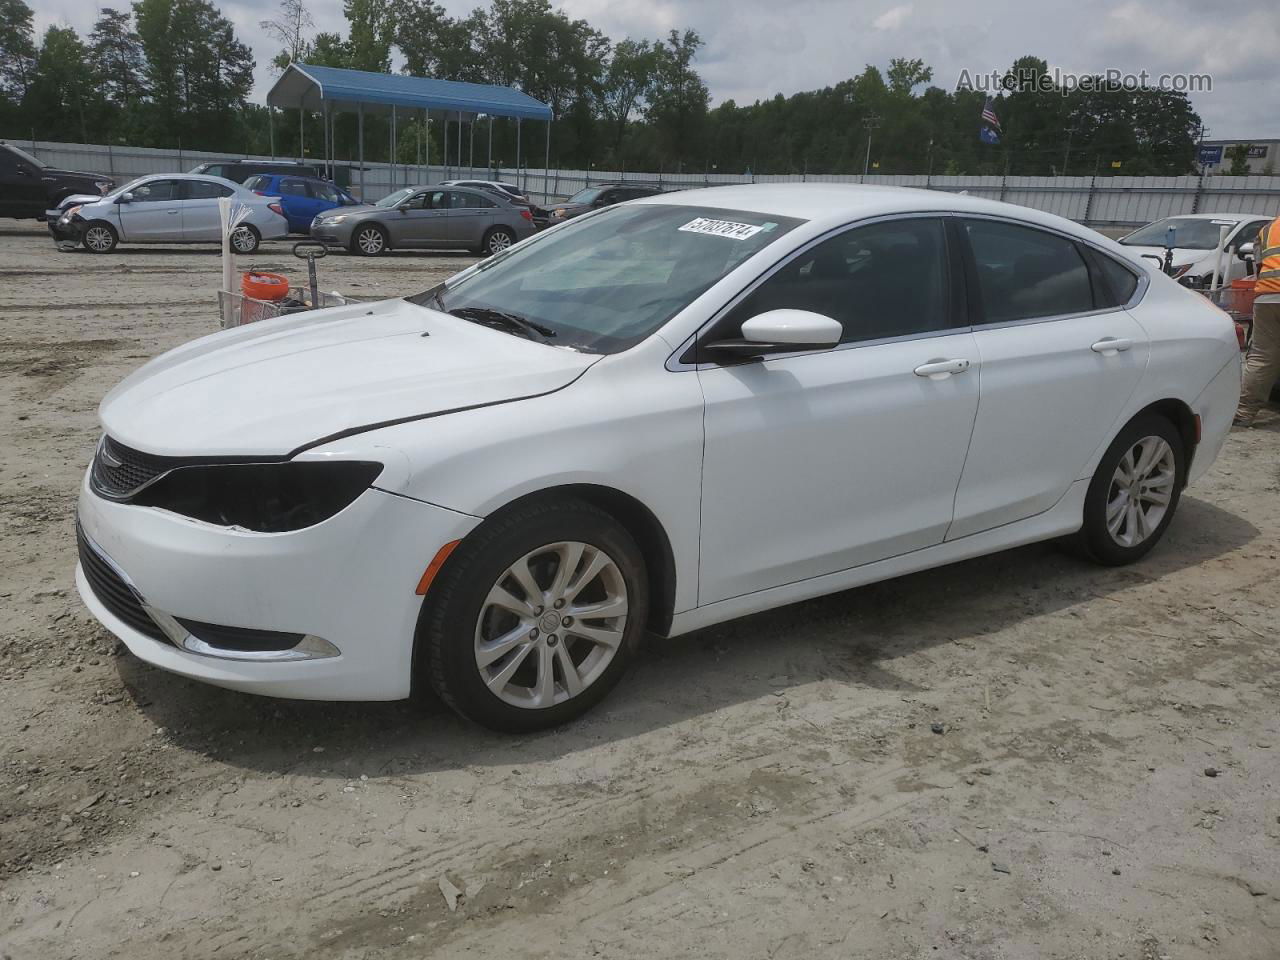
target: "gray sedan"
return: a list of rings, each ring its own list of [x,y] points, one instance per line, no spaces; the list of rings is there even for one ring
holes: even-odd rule
[[[528,207],[513,204],[498,196],[478,189],[421,186],[399,190],[371,205],[337,210],[317,215],[311,226],[312,237],[327,244],[343,247],[356,254],[374,256],[391,249],[429,249],[466,248],[484,254],[492,255],[533,234],[535,230]]]

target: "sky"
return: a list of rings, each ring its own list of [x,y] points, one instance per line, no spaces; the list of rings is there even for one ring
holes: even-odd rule
[[[921,57],[934,71],[933,84],[952,90],[965,70],[972,77],[1006,69],[1019,56],[1036,55],[1064,73],[1087,74],[1113,69],[1132,74],[1208,74],[1213,90],[1189,94],[1212,139],[1280,139],[1280,102],[1274,77],[1280,46],[1280,23],[1271,0],[1238,0],[1218,8],[1198,0],[1074,0],[1049,4],[1039,0],[805,0],[651,0],[625,4],[614,0],[562,0],[558,6],[571,16],[583,18],[614,39],[664,36],[670,29],[696,28],[706,44],[696,64],[716,104],[730,98],[741,104],[830,85],[860,73],[868,62],[884,69],[891,57]],[[277,47],[263,36],[258,22],[274,15],[279,0],[214,0],[259,58],[254,99],[261,101],[273,78],[268,64]],[[52,24],[69,25],[86,34],[97,16],[97,5],[79,0],[30,0],[38,32]],[[341,0],[309,0],[317,31],[346,32]],[[451,15],[464,15],[481,0],[443,0]]]

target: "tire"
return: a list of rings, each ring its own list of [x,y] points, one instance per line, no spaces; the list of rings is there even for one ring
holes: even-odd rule
[[[430,589],[419,620],[415,661],[442,700],[462,716],[497,731],[525,733],[556,726],[581,715],[602,699],[621,678],[637,650],[648,614],[648,578],[642,555],[632,536],[609,514],[583,501],[568,498],[530,503],[490,517],[453,552]],[[573,618],[571,611],[588,607],[617,609],[621,596],[622,616]],[[557,578],[566,559],[577,556],[568,590],[557,593]],[[530,599],[510,571],[521,568],[543,595]],[[492,601],[497,594],[525,612],[519,615]],[[584,576],[599,565],[601,572],[576,585],[572,575]],[[602,644],[587,637],[587,630],[610,641]],[[551,680],[542,685],[545,668]]]
[[[1135,562],[1147,554],[1160,540],[1175,514],[1186,479],[1187,462],[1184,442],[1177,428],[1166,417],[1149,413],[1132,420],[1120,433],[1101,459],[1086,495],[1082,528],[1077,535],[1077,546],[1090,558],[1103,565],[1117,566]],[[1142,469],[1144,455],[1149,454],[1154,458],[1146,472],[1138,472],[1132,487],[1126,491],[1119,469],[1123,463]],[[1142,491],[1136,512],[1132,507],[1132,491]],[[1123,472],[1131,475],[1135,472],[1127,469]]]
[[[492,256],[502,252],[517,242],[514,233],[508,228],[504,226],[498,226],[492,228],[485,234],[481,244],[480,253],[486,256]]]
[[[241,224],[232,231],[230,238],[230,245],[233,253],[239,255],[251,255],[257,252],[261,241],[261,236],[257,228],[250,224]]]
[[[86,250],[93,253],[104,254],[113,252],[120,241],[116,230],[109,222],[97,220],[87,224],[81,234],[81,242]]]
[[[353,232],[350,244],[350,251],[356,255],[371,256],[379,256],[389,248],[388,236],[384,228],[377,224],[365,224],[357,227]]]

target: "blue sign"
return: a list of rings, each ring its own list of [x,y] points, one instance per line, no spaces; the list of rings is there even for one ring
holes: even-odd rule
[[[1199,149],[1199,158],[1198,162],[1203,165],[1216,165],[1222,162],[1224,148],[1220,145],[1214,146],[1205,146],[1201,145]]]

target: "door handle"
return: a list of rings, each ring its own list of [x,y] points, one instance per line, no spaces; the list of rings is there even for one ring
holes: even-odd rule
[[[1104,356],[1113,356],[1120,352],[1128,351],[1133,345],[1133,340],[1126,338],[1116,338],[1108,337],[1091,344],[1091,350]]]
[[[171,211],[167,211],[168,215],[176,215],[180,213],[182,211],[178,210],[169,210]]]
[[[962,373],[969,368],[971,362],[967,359],[940,359],[930,361],[915,368],[914,372],[916,376],[937,380],[945,379],[954,374]]]

